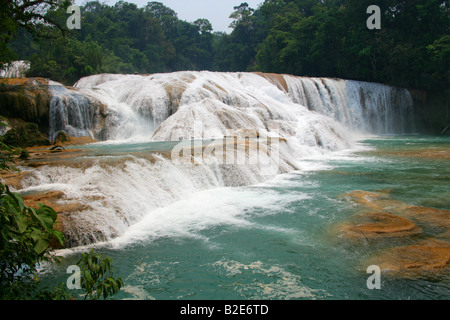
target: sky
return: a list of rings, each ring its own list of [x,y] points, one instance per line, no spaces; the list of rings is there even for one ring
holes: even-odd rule
[[[233,11],[233,7],[239,5],[243,2],[247,2],[251,8],[257,9],[258,5],[264,2],[264,0],[155,0],[174,10],[177,14],[179,19],[189,22],[193,22],[200,18],[205,18],[209,20],[213,26],[213,31],[220,31],[230,33],[232,30],[228,27],[233,20],[228,17]],[[153,0],[124,0],[125,2],[134,3],[139,7],[142,7]],[[110,5],[114,5],[119,0],[100,0],[100,2]],[[76,0],[74,4],[82,5],[87,1],[85,0]]]

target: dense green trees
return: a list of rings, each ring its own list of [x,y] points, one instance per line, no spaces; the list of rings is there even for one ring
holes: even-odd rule
[[[259,47],[257,55],[258,69],[275,72],[287,72],[300,75],[319,76],[328,76],[382,82],[406,87],[431,89],[448,87],[448,60],[448,36],[449,30],[448,1],[428,0],[411,0],[407,1],[391,0],[378,1],[366,0],[288,1],[276,0],[267,0],[259,10],[270,20],[270,32]],[[369,30],[365,24],[369,16],[366,12],[367,7],[373,3],[381,8],[381,18],[382,28],[378,30]]]
[[[158,2],[149,2],[144,8],[138,8],[135,4],[119,1],[112,7],[96,1],[91,1],[82,6],[82,29],[67,31],[65,36],[56,34],[54,28],[42,27],[55,36],[51,38],[41,38],[36,41],[23,28],[10,46],[15,52],[20,53],[18,58],[31,60],[32,68],[29,75],[49,77],[55,80],[70,84],[84,76],[101,72],[124,73],[149,73],[182,70],[213,69],[213,41],[212,26],[207,19],[199,19],[193,23],[179,20],[176,13],[171,9]],[[64,8],[58,8],[54,11],[49,10],[47,15],[60,24],[65,24]]]
[[[9,47],[22,59],[32,60],[32,69],[30,75],[40,75],[71,84],[80,77],[98,72],[143,73],[166,72],[183,70],[246,71],[263,71],[299,75],[336,77],[381,82],[411,88],[442,90],[448,88],[449,74],[449,1],[431,0],[264,0],[258,8],[252,8],[244,2],[230,9],[232,33],[213,32],[210,21],[200,18],[193,22],[181,21],[173,10],[158,2],[153,1],[140,8],[135,4],[122,1],[110,6],[98,1],[87,2],[82,8],[82,29],[66,32],[65,38],[53,27],[40,26],[38,30],[54,37],[41,39],[37,42],[22,28],[14,26],[18,33],[14,40],[8,40]],[[369,30],[365,24],[369,16],[366,11],[369,4],[381,7],[381,30]],[[50,8],[45,16],[50,20],[64,25],[68,16],[63,9]],[[7,61],[7,53],[1,53]]]
[[[55,21],[53,16],[47,15],[47,12],[56,8],[66,8],[70,4],[70,0],[0,0],[0,66],[5,63],[13,59],[17,58],[17,54],[8,45],[20,29],[25,30],[34,37],[49,36],[45,33],[48,29],[39,27],[44,24],[53,28],[58,28],[63,34],[66,30],[62,26]]]

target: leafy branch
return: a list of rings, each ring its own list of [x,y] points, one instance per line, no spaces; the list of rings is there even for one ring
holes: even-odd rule
[[[94,253],[92,248],[89,253],[84,253],[79,261],[77,265],[81,267],[81,286],[86,292],[85,299],[89,297],[92,300],[97,300],[101,298],[106,299],[117,294],[123,285],[121,277],[115,279],[113,274],[112,259],[108,257],[103,257]]]

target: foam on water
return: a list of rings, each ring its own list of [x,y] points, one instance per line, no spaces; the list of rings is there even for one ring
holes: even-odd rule
[[[43,186],[64,192],[65,197],[59,201],[63,204],[81,204],[86,206],[84,209],[62,216],[65,223],[65,230],[71,245],[81,245],[113,238],[125,232],[128,226],[136,222],[143,217],[145,213],[152,209],[164,206],[186,195],[198,190],[220,186],[219,176],[207,168],[192,167],[181,169],[174,166],[170,161],[160,158],[153,162],[148,160],[136,158],[132,157],[111,157],[99,159],[95,165],[82,168],[58,167],[45,167],[33,171],[23,182],[23,192],[34,189],[38,186]]]
[[[367,288],[366,258],[382,251],[384,247],[398,246],[400,241],[350,243],[330,233],[330,229],[361,211],[353,202],[343,199],[342,195],[352,190],[391,190],[390,196],[414,205],[423,205],[422,201],[428,201],[448,209],[445,193],[448,183],[442,177],[446,175],[444,161],[380,156],[380,151],[406,148],[410,145],[421,144],[420,139],[392,139],[388,137],[366,141],[356,149],[349,149],[298,159],[300,169],[279,175],[252,186],[224,187],[224,181],[219,179],[209,187],[202,189],[203,181],[187,192],[171,199],[159,207],[146,209],[138,220],[130,225],[120,234],[97,245],[98,251],[112,257],[125,284],[117,299],[195,299],[200,300],[247,299],[282,299],[445,299],[448,295],[448,275],[402,279],[382,273],[382,290],[371,290]],[[64,267],[72,263],[88,247],[79,247],[57,253],[69,257],[60,271],[63,282],[68,278]],[[189,170],[169,163],[157,174],[175,179],[179,173],[174,171],[176,167],[186,177],[185,186],[193,177],[185,173]],[[107,171],[114,167],[99,161],[98,166]],[[143,192],[135,187],[129,193],[125,190],[124,199],[134,192]],[[149,160],[128,156],[127,161]],[[123,179],[123,185],[129,187],[132,180]],[[207,169],[199,164],[199,173]],[[376,151],[360,154],[354,151]],[[61,179],[58,187],[65,187]],[[412,243],[421,238],[410,238]],[[175,186],[168,185],[166,192]],[[136,184],[141,183],[135,175]],[[161,183],[154,180],[155,187]],[[435,201],[441,196],[444,201]],[[47,273],[50,279],[54,273]],[[146,196],[151,199],[151,192]]]
[[[273,214],[285,210],[290,202],[308,198],[305,194],[280,194],[264,189],[240,188],[216,188],[194,193],[188,197],[165,206],[154,210],[149,210],[139,222],[130,226],[124,234],[110,241],[111,245],[116,248],[140,242],[147,242],[166,237],[197,237],[199,232],[212,227],[227,225],[243,227],[250,227],[254,224],[248,219],[256,214]]]
[[[280,299],[284,300],[299,299],[314,299],[316,295],[317,290],[309,288],[302,283],[301,277],[286,270],[282,266],[274,265],[267,265],[261,261],[257,261],[247,264],[232,260],[227,260],[223,259],[212,264],[216,267],[224,269],[229,277],[234,277],[240,275],[248,273],[252,275],[253,281],[246,283],[237,283],[235,289],[244,297],[251,299],[259,299],[272,300]],[[260,280],[256,279],[260,274],[264,278]],[[272,281],[267,281],[268,278]]]

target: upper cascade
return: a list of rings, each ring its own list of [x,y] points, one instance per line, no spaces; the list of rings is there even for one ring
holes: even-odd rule
[[[87,130],[90,136],[100,140],[138,139],[143,140],[174,140],[195,138],[213,138],[236,133],[243,130],[256,130],[262,134],[278,130],[285,134],[299,134],[296,128],[301,121],[308,119],[309,123],[327,122],[331,119],[352,130],[364,133],[375,134],[407,133],[412,131],[412,98],[407,90],[374,83],[338,79],[298,77],[287,75],[256,73],[227,73],[203,71],[199,72],[187,71],[161,74],[139,75],[101,74],[82,78],[74,86],[76,92],[58,90],[59,99],[53,101],[51,109],[58,110],[61,119],[64,112],[78,115],[79,134],[73,124],[70,128],[72,134],[86,135]],[[100,101],[105,107],[105,111],[101,113],[94,110],[99,106],[88,108],[89,101]],[[57,130],[65,130],[59,126]]]
[[[294,102],[307,106],[311,110],[327,115],[338,121],[351,129],[373,134],[400,134],[414,131],[413,116],[413,100],[408,90],[381,84],[349,80],[322,78],[313,78],[286,76],[284,78],[287,83],[288,92]]]

